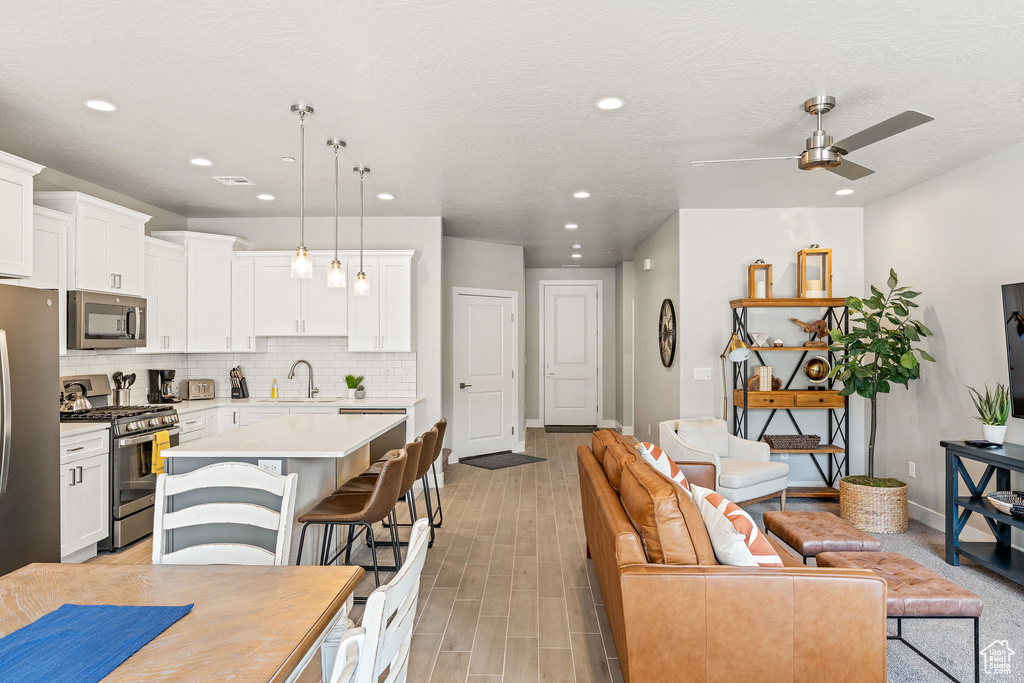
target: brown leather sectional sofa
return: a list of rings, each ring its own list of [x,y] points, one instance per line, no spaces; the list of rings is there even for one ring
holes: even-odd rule
[[[594,434],[594,450],[580,445],[577,455],[588,553],[592,558],[625,682],[630,683],[708,681],[728,683],[789,681],[836,682],[886,681],[886,586],[873,572],[806,567],[773,542],[786,567],[754,568],[721,566],[706,558],[710,546],[705,531],[685,532],[701,560],[688,566],[649,563],[643,544],[606,472],[604,458],[608,456],[613,478],[621,475],[623,453],[621,443],[634,452],[633,441],[607,429]],[[679,464],[691,483],[714,489],[714,466],[706,463]],[[679,539],[682,520],[673,529],[661,529],[661,537]],[[651,520],[641,521],[647,537]]]

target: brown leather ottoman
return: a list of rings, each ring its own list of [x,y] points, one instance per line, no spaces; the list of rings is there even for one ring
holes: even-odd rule
[[[983,609],[983,603],[980,597],[901,554],[889,552],[823,552],[816,557],[818,567],[869,569],[884,579],[887,583],[886,604],[888,617],[897,621],[897,635],[889,635],[888,639],[901,641],[951,679],[958,680],[902,637],[902,620],[906,618],[919,619],[972,619],[974,627],[974,659],[975,681],[980,681],[979,657],[979,618]]]
[[[803,558],[805,565],[808,558],[824,552],[867,551],[881,551],[880,541],[829,512],[817,511],[793,511],[787,512],[769,511],[762,514],[765,528],[799,553]]]

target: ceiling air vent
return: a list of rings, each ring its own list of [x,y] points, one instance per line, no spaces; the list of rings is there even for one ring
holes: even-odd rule
[[[581,265],[573,264],[564,264],[560,266],[563,268],[579,269]]]
[[[223,184],[229,186],[253,186],[257,184],[242,176],[214,176],[213,178]]]

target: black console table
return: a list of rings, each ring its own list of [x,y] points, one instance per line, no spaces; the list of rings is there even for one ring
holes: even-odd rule
[[[985,497],[986,489],[995,476],[995,490],[1010,490],[1010,471],[1024,473],[1024,445],[1007,444],[997,449],[985,449],[969,446],[961,441],[943,441],[939,444],[946,449],[946,545],[946,563],[957,566],[961,555],[1019,584],[1024,584],[1024,553],[1011,547],[1011,528],[1024,529],[1024,521],[999,511]],[[958,537],[973,513],[981,514],[995,538],[993,542],[961,542]],[[964,461],[974,461],[987,465],[984,472],[977,484],[964,465]],[[960,496],[960,482],[962,478],[970,495]]]

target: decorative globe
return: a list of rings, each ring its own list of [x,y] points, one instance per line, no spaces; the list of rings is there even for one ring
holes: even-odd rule
[[[831,364],[824,358],[819,356],[810,359],[804,364],[803,371],[809,380],[816,383],[824,381],[828,376],[831,371]]]

